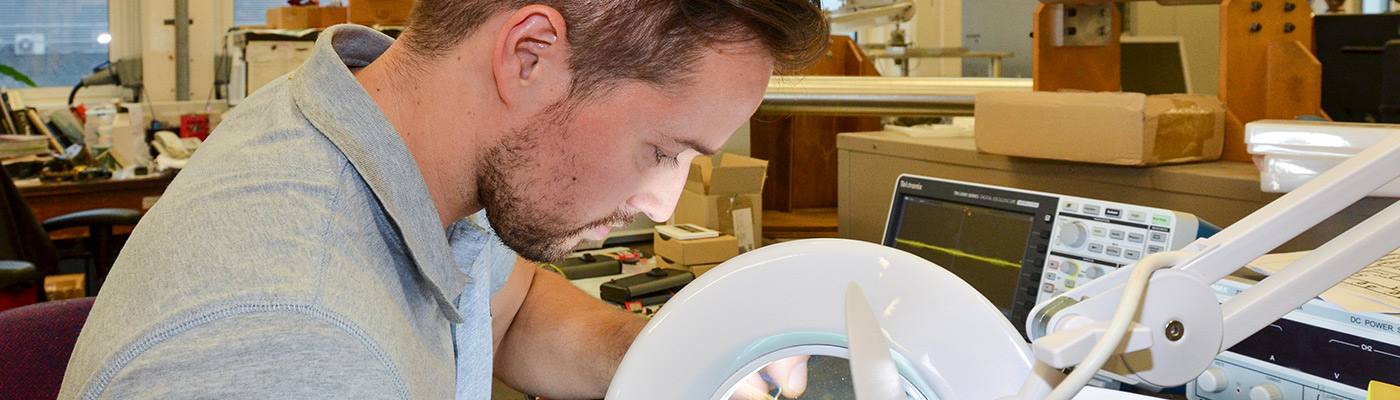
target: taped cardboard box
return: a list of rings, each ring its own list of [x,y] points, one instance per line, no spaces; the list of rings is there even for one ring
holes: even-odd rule
[[[1005,155],[1131,166],[1143,166],[1215,160],[1220,157],[1224,139],[1225,112],[1217,97],[1198,95],[1146,95],[1138,93],[1003,92],[977,94],[975,117],[975,139],[979,151]]]
[[[685,266],[720,263],[738,255],[737,239],[733,236],[725,235],[708,238],[683,240],[667,237],[658,233],[654,233],[653,251],[656,255],[664,258],[675,264]]]
[[[402,25],[406,22],[413,4],[415,0],[351,0],[348,6],[348,22],[365,25]]]
[[[696,157],[692,162],[685,187],[679,199],[673,219],[674,223],[692,223],[735,236],[740,253],[757,248],[762,243],[762,190],[767,168],[767,161],[734,154],[723,153],[710,157]]]

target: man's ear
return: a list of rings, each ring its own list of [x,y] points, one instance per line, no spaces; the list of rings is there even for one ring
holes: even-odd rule
[[[508,19],[497,38],[493,52],[492,67],[500,97],[508,106],[516,106],[526,99],[543,101],[547,104],[553,104],[564,91],[571,79],[568,63],[568,49],[565,23],[561,14],[553,8],[540,5],[531,5],[515,11]]]

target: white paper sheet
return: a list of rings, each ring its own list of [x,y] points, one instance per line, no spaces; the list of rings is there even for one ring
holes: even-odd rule
[[[1325,292],[1320,297],[1353,312],[1372,312],[1400,314],[1400,250],[1389,254]],[[1266,275],[1271,275],[1307,254],[1309,252],[1296,252],[1264,255],[1247,266],[1250,270]]]

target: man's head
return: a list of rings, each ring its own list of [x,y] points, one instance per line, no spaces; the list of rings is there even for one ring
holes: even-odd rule
[[[417,0],[401,42],[410,59],[425,63],[471,62],[470,58],[490,57],[488,83],[495,87],[477,94],[497,98],[500,106],[489,116],[498,132],[480,133],[471,126],[461,126],[460,140],[480,140],[475,159],[442,168],[462,168],[463,196],[472,196],[485,209],[502,241],[528,259],[545,260],[560,258],[582,238],[599,238],[640,212],[659,222],[669,218],[680,192],[692,157],[717,150],[757,107],[772,70],[797,70],[825,51],[828,31],[819,9],[808,0],[549,0],[534,2],[515,0]]]

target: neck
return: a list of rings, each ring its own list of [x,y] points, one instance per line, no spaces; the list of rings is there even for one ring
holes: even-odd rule
[[[408,60],[401,46],[393,45],[378,59],[354,75],[374,100],[405,143],[425,182],[428,191],[444,228],[454,222],[479,211],[481,207],[476,195],[476,161],[485,144],[493,140],[489,132],[495,132],[490,120],[483,118],[491,105],[469,103],[473,97],[471,92],[487,89],[470,81],[470,67],[464,72],[459,63],[454,70],[444,71],[443,63],[427,63]]]

